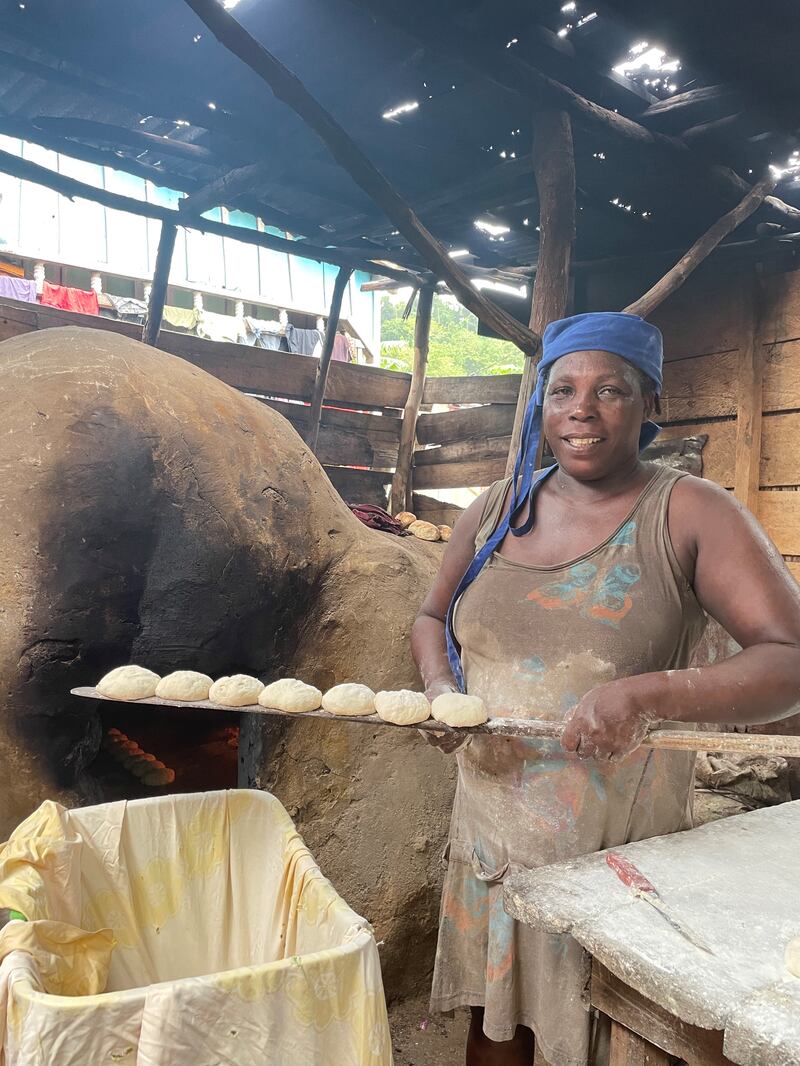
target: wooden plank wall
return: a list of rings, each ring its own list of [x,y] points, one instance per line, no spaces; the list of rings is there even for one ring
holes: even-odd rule
[[[662,404],[662,440],[702,433],[709,437],[703,453],[704,475],[728,489],[734,489],[740,361],[754,315],[755,286],[751,275],[731,272],[723,274],[708,272],[690,280],[652,316],[665,336],[665,383]],[[754,511],[796,577],[800,576],[800,270],[761,276],[758,339],[764,358],[759,489]]]

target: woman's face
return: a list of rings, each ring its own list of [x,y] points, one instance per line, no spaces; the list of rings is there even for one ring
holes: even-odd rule
[[[620,357],[603,351],[580,351],[560,358],[551,368],[543,405],[543,431],[560,467],[571,476],[584,481],[598,480],[625,466],[638,454],[641,425],[652,413],[652,398],[644,399],[638,371]]]

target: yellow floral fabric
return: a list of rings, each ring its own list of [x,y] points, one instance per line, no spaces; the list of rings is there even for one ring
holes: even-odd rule
[[[48,801],[26,820],[0,850],[0,906],[22,911],[29,923],[11,922],[0,933],[0,1063],[4,1066],[85,1066],[89,1063],[118,1062],[131,1066],[245,1066],[298,1063],[309,1066],[391,1066],[392,1056],[377,950],[370,926],[345,904],[318,868],[279,801],[265,792],[239,790],[114,803],[70,811]]]

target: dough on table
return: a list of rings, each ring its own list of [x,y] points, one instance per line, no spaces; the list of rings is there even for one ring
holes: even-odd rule
[[[96,687],[97,691],[103,695],[116,700],[136,700],[149,698],[155,695],[156,688],[160,680],[160,676],[146,668],[136,665],[128,665],[114,668],[100,680]]]
[[[372,715],[375,711],[374,699],[376,694],[368,687],[357,683],[345,683],[333,687],[326,692],[321,700],[323,709],[335,715],[356,716]]]
[[[480,697],[454,692],[447,692],[436,696],[431,705],[431,712],[434,719],[450,726],[455,727],[475,726],[482,724],[488,720],[488,715],[484,702]]]
[[[322,692],[315,687],[293,678],[284,678],[268,684],[261,692],[258,698],[258,702],[261,706],[272,708],[291,713],[304,712],[309,712],[319,709],[322,704]]]
[[[444,524],[437,526],[440,534],[441,541],[448,542],[451,538],[453,530],[451,526]]]
[[[409,726],[425,721],[430,717],[431,711],[430,703],[423,693],[406,690],[382,691],[377,693],[374,700],[375,709],[380,718],[395,725]]]
[[[410,512],[404,512],[400,512],[394,516],[395,518],[404,529],[409,527],[413,522],[417,521],[416,515]]]
[[[257,678],[242,674],[221,677],[212,684],[208,696],[210,701],[226,706],[239,707],[256,704],[259,696],[264,687],[263,683]]]
[[[785,952],[785,965],[789,972],[796,978],[800,978],[800,937],[797,937],[788,942]]]
[[[158,683],[155,694],[159,698],[170,700],[195,702],[207,700],[213,679],[207,675],[196,671],[188,670],[179,670],[164,676]]]

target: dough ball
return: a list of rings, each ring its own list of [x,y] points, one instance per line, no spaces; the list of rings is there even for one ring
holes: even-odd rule
[[[279,680],[267,685],[259,695],[258,702],[261,706],[272,708],[291,713],[316,711],[322,704],[322,692],[317,688],[296,679],[287,678]]]
[[[409,527],[412,523],[416,521],[416,515],[410,512],[401,512],[394,516],[396,519],[404,529]]]
[[[256,704],[259,696],[264,687],[263,683],[252,676],[241,674],[237,674],[230,676],[225,676],[218,679],[212,684],[208,696],[210,701],[226,706],[239,707]]]
[[[384,720],[393,724],[407,726],[416,724],[424,721],[430,717],[431,710],[429,701],[424,694],[408,690],[382,691],[376,694],[374,702],[377,713]]]
[[[445,524],[437,526],[439,531],[441,540],[445,542],[449,541],[452,535],[452,528],[448,525]]]
[[[365,685],[354,683],[346,683],[335,686],[326,692],[322,699],[322,708],[332,714],[351,716],[361,716],[373,714],[375,710],[374,701],[375,695],[371,689]]]
[[[155,695],[157,685],[160,679],[159,675],[143,667],[136,665],[126,665],[114,669],[105,675],[98,683],[96,687],[97,691],[103,695],[116,700],[136,700],[149,698]]]
[[[407,528],[416,537],[428,541],[438,541],[440,538],[440,533],[438,527],[431,523],[424,521],[418,520],[411,523]]]
[[[189,670],[179,670],[164,676],[158,683],[155,694],[160,698],[170,700],[195,702],[207,700],[211,686],[213,682],[212,678],[200,672]]]
[[[800,937],[796,937],[788,943],[785,952],[785,965],[789,972],[795,977],[800,978]]]
[[[455,727],[475,726],[482,724],[488,720],[488,715],[483,700],[478,697],[454,692],[447,692],[441,694],[434,699],[431,706],[431,712],[434,719],[450,726]]]

